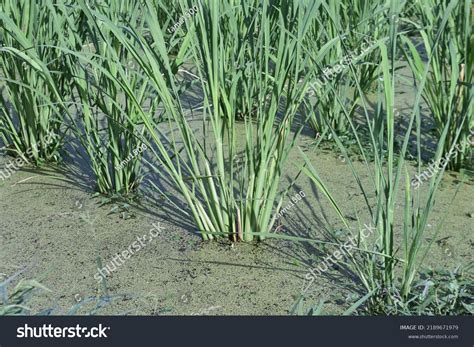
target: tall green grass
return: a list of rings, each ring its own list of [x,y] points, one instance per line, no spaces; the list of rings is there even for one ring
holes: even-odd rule
[[[87,34],[80,57],[74,56],[75,64],[69,66],[74,77],[70,94],[76,99],[78,119],[74,116],[72,120],[79,139],[82,144],[95,177],[97,191],[103,194],[116,194],[127,195],[136,191],[141,179],[141,164],[144,127],[141,124],[139,114],[148,101],[149,112],[153,113],[156,109],[156,104],[152,99],[147,81],[136,70],[135,60],[125,49],[102,21],[93,21],[85,3],[80,1],[77,9],[87,20],[86,30]],[[139,3],[123,2],[113,2],[106,7],[98,5],[94,7],[99,18],[109,21],[117,26],[130,25],[140,32],[144,30],[142,15],[143,8]],[[137,100],[131,101],[127,98],[119,83],[125,79]],[[118,82],[111,80],[110,75],[114,76]]]
[[[356,87],[355,80],[364,92],[370,91],[379,73],[380,54],[374,48],[372,43],[386,35],[388,6],[378,1],[361,1],[355,0],[346,2],[338,1],[322,1],[315,22],[311,27],[311,36],[306,44],[312,57],[308,69],[314,73],[312,87],[308,95],[314,97],[309,100],[307,110],[311,115],[310,126],[318,133],[326,132],[331,136],[330,128],[334,129],[339,135],[350,135],[350,127],[347,116],[352,119],[361,96]],[[349,115],[345,115],[344,108],[349,110]]]
[[[65,111],[63,101],[67,93],[67,76],[62,74],[66,62],[58,50],[51,48],[52,45],[61,45],[62,35],[70,29],[65,3],[59,0],[55,6],[49,1],[18,0],[20,1],[3,1],[0,5],[0,40],[2,44],[0,48],[0,79],[1,83],[0,136],[10,153],[38,165],[46,161],[57,161],[60,157],[58,151],[62,141],[62,136],[56,136],[66,129],[60,129]]]
[[[214,225],[211,230],[233,234],[235,238],[250,241],[257,235],[260,240],[270,231],[274,222],[273,215],[274,204],[281,205],[277,200],[280,179],[288,154],[294,143],[290,130],[307,86],[307,80],[300,86],[296,81],[301,77],[308,60],[305,56],[302,44],[318,4],[309,2],[291,3],[277,7],[270,2],[260,1],[254,3],[255,8],[245,8],[236,0],[217,5],[212,2],[204,3],[203,11],[198,14],[197,23],[192,42],[193,57],[203,81],[202,86],[206,106],[204,118],[211,126],[210,132],[215,140],[215,155],[210,156],[210,152],[202,153],[209,167],[206,172],[209,177],[201,186],[202,195],[214,196],[218,204],[208,204],[209,216]],[[236,137],[239,128],[235,121],[237,115],[241,115],[244,121],[245,139],[238,141]],[[236,69],[227,64],[236,62],[241,65],[252,56],[252,65]],[[215,165],[214,173],[209,169]],[[240,19],[246,14],[245,20]]]
[[[125,1],[108,3],[103,1],[78,1],[76,5],[60,1],[26,1],[8,2],[1,5],[1,34],[2,39],[0,77],[2,84],[2,105],[0,117],[0,134],[10,153],[21,156],[26,160],[30,159],[26,153],[32,153],[31,158],[34,164],[60,159],[58,153],[67,124],[72,124],[73,131],[84,149],[86,159],[95,177],[97,191],[104,194],[117,194],[126,195],[137,190],[141,179],[141,158],[145,140],[143,123],[138,116],[137,108],[144,109],[154,117],[159,99],[150,89],[147,81],[137,69],[137,64],[102,22],[103,18],[118,26],[130,26],[146,40],[150,40],[143,23],[143,2]],[[162,20],[165,16],[175,14],[175,10],[169,1],[159,1],[156,9]],[[182,61],[182,51],[178,48],[172,71],[176,73]],[[120,84],[125,80],[136,99],[130,101]],[[174,50],[181,41],[169,36],[169,51]],[[92,20],[88,9],[93,9],[100,20]],[[171,23],[172,18],[166,17]]]
[[[433,58],[426,85],[423,91],[423,97],[434,119],[437,137],[441,137],[447,125],[448,131],[442,154],[446,156],[454,145],[465,142],[469,134],[469,130],[474,127],[474,91],[472,87],[474,80],[473,73],[474,53],[473,49],[474,37],[472,30],[471,8],[472,4],[470,0],[461,0],[454,2],[447,2],[429,1],[417,2],[415,9],[415,15],[418,21],[412,23],[420,39],[420,44],[416,44],[409,38],[405,37],[403,41],[406,48],[406,56],[416,81],[419,84],[423,76],[424,63],[421,51],[425,51],[427,55]],[[463,146],[458,154],[449,161],[448,169],[459,171],[470,157],[472,150],[469,146]],[[444,30],[438,38],[437,30],[440,26],[448,9],[454,3],[454,7],[449,16]],[[459,128],[462,133],[457,134]],[[458,143],[454,141],[458,139]]]
[[[257,7],[247,7],[250,13],[243,12],[242,5],[232,1],[221,2],[205,1],[200,4],[198,13],[181,27],[187,34],[183,41],[190,43],[190,52],[204,95],[204,105],[202,119],[202,132],[193,127],[178,96],[178,87],[163,35],[163,30],[154,3],[146,1],[144,20],[150,39],[145,38],[131,27],[120,27],[91,10],[89,15],[96,23],[100,19],[106,30],[110,30],[126,51],[130,54],[156,94],[168,120],[166,128],[160,127],[152,116],[141,108],[137,108],[154,146],[150,151],[162,166],[154,166],[155,171],[168,174],[190,209],[198,230],[206,240],[225,234],[235,239],[250,241],[256,237],[262,238],[269,233],[273,222],[272,217],[283,165],[294,142],[290,137],[292,124],[305,90],[295,82],[301,75],[305,65],[301,43],[311,18],[313,4],[298,4],[293,7],[277,9],[268,1],[259,1]],[[236,118],[244,109],[242,105],[247,105],[247,111],[256,105],[257,109],[251,117],[247,114],[243,117],[246,137],[239,149],[236,139]],[[139,102],[128,79],[119,80],[110,74],[109,78],[115,81],[134,104],[138,106]],[[234,63],[243,61],[252,55],[256,61],[250,68],[233,69]],[[181,2],[182,10],[188,8],[190,4]],[[234,41],[236,49],[228,45]]]
[[[347,149],[332,128],[332,132],[341,150],[345,154],[348,165],[359,187],[371,221],[359,220],[358,225],[372,223],[377,231],[377,238],[365,240],[359,233],[358,253],[346,252],[347,263],[367,293],[372,293],[366,304],[370,313],[395,313],[410,302],[415,281],[431,245],[426,239],[427,224],[434,207],[438,186],[443,175],[444,169],[437,171],[426,184],[427,194],[424,198],[419,191],[415,193],[412,189],[409,168],[404,158],[412,133],[416,133],[416,143],[421,144],[421,128],[420,105],[422,94],[429,81],[428,77],[434,54],[430,55],[421,75],[415,102],[403,138],[403,144],[399,152],[394,144],[397,136],[395,129],[395,85],[397,62],[397,49],[399,40],[407,41],[398,31],[398,24],[392,17],[390,25],[390,39],[386,42],[378,42],[378,48],[382,57],[381,66],[383,77],[378,86],[378,97],[373,118],[369,118],[369,107],[364,103],[367,125],[369,129],[371,152],[376,153],[373,163],[368,162],[368,153],[358,141],[359,149],[362,154],[365,171],[369,172],[369,184],[364,184],[360,174],[347,154]],[[306,156],[306,167],[302,169],[312,180],[329,200],[345,227],[349,228],[350,223],[346,218],[342,208]],[[440,40],[450,16],[456,5],[456,0],[450,2],[437,29],[435,43]],[[436,160],[441,157],[448,136],[449,124],[445,124],[437,147]],[[403,4],[392,4],[391,13],[401,12]],[[433,240],[442,226],[438,224]],[[458,127],[455,140],[462,130]],[[359,138],[358,134],[354,131],[354,137]],[[418,173],[422,169],[418,165]]]

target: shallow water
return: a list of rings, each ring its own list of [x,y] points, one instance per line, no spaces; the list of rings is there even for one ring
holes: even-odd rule
[[[271,240],[256,244],[232,244],[226,241],[205,243],[193,231],[192,220],[185,213],[170,206],[163,200],[153,204],[144,199],[144,204],[133,209],[136,218],[124,220],[117,214],[108,214],[112,206],[98,207],[98,199],[91,200],[91,194],[77,183],[64,181],[65,176],[49,169],[42,173],[30,170],[23,170],[14,174],[0,190],[0,273],[10,275],[26,266],[21,278],[36,278],[53,292],[40,294],[30,305],[35,309],[57,306],[57,313],[65,313],[77,301],[97,294],[100,288],[94,277],[97,256],[106,264],[115,254],[127,249],[136,238],[147,233],[153,222],[160,221],[164,227],[157,238],[126,261],[108,276],[107,283],[109,294],[131,294],[132,298],[125,300],[119,299],[105,306],[100,312],[110,314],[239,314],[287,314],[304,283],[307,266],[318,262],[317,254],[324,258],[326,251],[305,243]],[[458,179],[448,174],[443,182],[428,230],[434,230],[447,210],[446,220],[437,240],[445,239],[442,243],[435,243],[428,259],[428,264],[437,267],[452,266],[472,260],[473,230],[474,224],[472,200],[474,189],[472,182],[466,182],[453,203],[451,201]],[[306,196],[284,215],[279,233],[284,233],[324,239],[324,228],[341,226],[329,204],[305,177],[300,177],[291,195],[303,190]],[[358,192],[348,166],[331,153],[309,154],[315,166],[349,217],[358,214],[362,221],[368,217],[362,197]],[[310,296],[315,300],[324,296],[333,299],[346,297],[351,280],[333,269],[312,286]],[[332,312],[339,312],[348,305],[342,301],[326,306]],[[296,174],[297,168],[291,168],[287,173],[289,179]],[[289,163],[302,162],[294,153]],[[96,219],[91,227],[84,218]]]

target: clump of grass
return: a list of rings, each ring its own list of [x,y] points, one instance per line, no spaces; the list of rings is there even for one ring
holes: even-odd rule
[[[71,95],[77,95],[78,102],[79,122],[72,118],[76,132],[84,148],[96,181],[96,189],[99,193],[111,196],[135,194],[142,179],[142,158],[144,149],[150,147],[143,119],[144,114],[156,124],[160,123],[164,116],[163,110],[159,108],[162,98],[159,92],[151,84],[147,74],[151,71],[142,71],[141,56],[136,55],[142,43],[155,47],[154,38],[147,26],[147,16],[142,14],[150,9],[151,3],[131,2],[115,2],[111,5],[91,6],[80,0],[77,10],[80,17],[86,18],[86,37],[89,43],[81,52],[67,52],[78,63],[69,65],[74,77]],[[183,60],[188,44],[179,40],[170,39],[165,48],[165,53],[170,60],[170,78],[174,79]],[[171,11],[169,3],[155,3],[152,10],[159,14],[165,8]],[[180,44],[177,55],[171,61],[171,52]],[[182,88],[176,88],[176,97],[182,94]],[[123,40],[127,40],[129,45],[123,45]],[[161,44],[165,47],[163,38]]]
[[[302,74],[307,61],[302,44],[317,5],[306,5],[294,3],[277,8],[267,1],[255,2],[253,8],[247,8],[230,1],[219,6],[211,2],[205,4],[202,12],[198,13],[197,23],[193,38],[192,53],[202,79],[206,109],[205,120],[211,124],[210,132],[215,140],[215,155],[211,157],[209,152],[200,152],[206,163],[206,175],[210,177],[203,181],[200,190],[204,197],[210,193],[214,201],[206,201],[208,217],[200,216],[204,220],[209,218],[213,223],[203,230],[218,234],[223,232],[232,236],[234,240],[244,240],[263,239],[270,231],[274,222],[272,211],[277,199],[281,173],[289,151],[294,143],[294,139],[290,139],[291,127],[305,91],[307,83],[300,85],[296,82]],[[235,121],[237,115],[244,119],[245,141],[236,141],[237,127]],[[252,56],[253,64],[236,70],[231,64],[245,62]]]
[[[239,27],[239,16],[243,15],[242,8],[231,1],[220,3],[204,1],[193,19],[183,24],[180,30],[188,30],[183,42],[189,42],[190,51],[204,95],[203,134],[199,135],[191,126],[178,95],[178,86],[173,74],[173,67],[164,40],[162,27],[152,4],[148,3],[144,20],[152,41],[136,33],[132,39],[113,23],[107,22],[107,27],[136,61],[141,73],[148,79],[167,117],[168,136],[165,136],[153,116],[139,108],[140,116],[153,143],[150,150],[161,166],[152,166],[156,171],[168,174],[189,207],[198,229],[205,239],[226,235],[235,239],[248,241],[268,235],[272,224],[272,211],[276,198],[282,168],[294,140],[290,138],[291,126],[305,88],[294,83],[302,73],[304,62],[301,43],[307,29],[305,25],[314,12],[302,5],[275,11],[269,1],[264,1],[251,10],[251,18],[255,23],[244,20],[245,28]],[[252,117],[246,116],[244,123],[246,134],[240,158],[236,142],[236,118],[242,104],[259,106]],[[241,61],[249,52],[258,59],[245,77],[241,71],[228,68],[228,62]],[[248,79],[255,79],[258,92],[256,96],[245,93]],[[121,86],[127,98],[137,103],[133,92],[124,82]],[[231,40],[237,43],[238,51],[230,50],[227,44]],[[281,102],[285,102],[284,112],[279,114]],[[182,9],[189,7],[189,3],[181,2]]]
[[[435,121],[436,135],[440,138],[447,125],[447,134],[443,149],[443,156],[447,156],[453,145],[465,142],[469,134],[469,130],[474,127],[474,90],[472,86],[474,82],[474,75],[473,70],[474,56],[472,48],[474,41],[470,12],[472,4],[470,0],[449,1],[441,2],[432,0],[416,3],[414,16],[419,20],[412,23],[421,40],[420,44],[415,45],[410,38],[405,37],[402,42],[406,48],[406,56],[417,84],[423,79],[424,62],[419,48],[423,48],[427,55],[431,57],[431,66],[428,76],[428,80],[423,91],[423,97]],[[472,152],[472,148],[468,146],[463,146],[457,156],[453,157],[448,164],[448,169],[459,171],[466,163]],[[437,36],[437,30],[444,19],[445,13],[449,13],[445,29],[441,34]]]
[[[99,193],[109,195],[120,194],[125,196],[137,191],[141,178],[141,160],[143,152],[136,150],[144,145],[143,127],[140,127],[139,110],[148,102],[152,114],[156,109],[156,104],[153,100],[154,96],[149,93],[148,83],[136,70],[136,63],[106,26],[100,25],[91,19],[91,11],[83,4],[77,8],[88,20],[87,32],[90,43],[82,51],[80,56],[74,56],[76,64],[70,66],[74,79],[72,85],[71,95],[77,95],[77,100],[79,119],[72,118],[74,129],[84,149],[96,180],[96,189]],[[113,2],[106,9],[99,5],[95,15],[107,22],[117,25],[130,24],[136,31],[143,31],[143,20],[139,18],[143,7],[138,3],[132,5],[127,2]],[[120,84],[125,80],[135,98],[133,102],[125,96]]]
[[[48,289],[35,280],[20,280],[10,292],[8,290],[9,284],[19,275],[17,274],[4,280],[0,285],[0,316],[13,315],[22,315],[29,314],[30,310],[26,305],[35,291],[40,290],[49,291]]]
[[[408,144],[414,125],[416,125],[417,143],[421,143],[420,130],[421,125],[420,108],[421,94],[428,82],[428,75],[433,54],[429,56],[421,77],[414,105],[400,151],[396,154],[395,137],[395,83],[398,31],[398,23],[392,19],[390,25],[391,34],[387,44],[379,42],[378,47],[382,58],[381,65],[383,80],[379,81],[377,104],[373,121],[369,117],[365,102],[364,109],[370,136],[370,142],[375,161],[370,165],[367,159],[367,151],[360,143],[357,132],[354,133],[370,179],[370,186],[364,186],[358,172],[347,155],[347,150],[334,130],[331,130],[359,186],[369,214],[378,236],[373,240],[366,240],[360,234],[357,248],[361,251],[356,254],[346,252],[347,264],[356,276],[367,294],[371,293],[365,306],[370,313],[385,313],[389,307],[408,305],[412,297],[422,264],[432,244],[426,242],[425,237],[428,219],[433,209],[438,188],[444,172],[444,168],[435,173],[427,184],[427,196],[422,200],[419,190],[416,194],[411,189],[410,177],[405,159]],[[345,227],[349,229],[349,223],[344,216],[343,211],[305,155],[306,165],[303,170],[313,181],[330,201]],[[435,157],[439,160],[446,141],[450,124],[445,124]],[[436,35],[437,39],[441,36],[455,3],[452,1],[439,26]],[[398,244],[396,237],[397,220],[403,220],[400,232],[403,237]],[[400,190],[404,190],[401,211],[396,207],[399,202],[398,195]],[[400,8],[392,2],[391,12],[400,12]],[[439,232],[442,222],[436,230],[435,235]],[[374,199],[369,198],[371,193],[375,195]],[[365,223],[359,220],[359,225]],[[421,153],[417,152],[420,160]]]
[[[391,305],[380,305],[375,312],[371,306],[367,311],[367,301],[376,293],[370,292],[359,298],[346,310],[341,315],[345,315],[382,313],[386,315],[472,315],[474,312],[474,301],[473,297],[474,287],[474,282],[471,271],[472,264],[465,266],[459,266],[453,270],[437,270],[429,269],[420,271],[420,278],[413,283],[413,288],[408,300],[402,300],[400,291],[399,293],[394,286],[394,291],[386,294],[395,299]],[[291,311],[292,314],[299,315],[319,316],[332,313],[325,309],[326,299],[321,299],[316,305],[306,308],[305,305],[306,298],[304,294],[299,296]]]
[[[12,282],[17,278],[20,272],[0,283],[0,316],[23,315],[36,315],[40,316],[51,315],[58,315],[57,307],[49,307],[35,312],[28,306],[34,296],[41,292],[52,292],[36,280],[27,280],[21,279],[11,290],[10,287]],[[81,298],[77,303],[72,306],[66,311],[65,315],[75,315],[80,314],[95,315],[99,314],[101,309],[113,302],[119,300],[129,300],[134,298],[132,295],[122,294],[109,295],[106,293],[102,295],[92,296]]]
[[[312,56],[308,69],[314,73],[312,85],[312,90],[307,94],[316,96],[308,101],[307,112],[311,112],[310,125],[317,133],[327,132],[328,136],[332,138],[330,128],[334,129],[339,135],[351,135],[349,119],[353,118],[360,96],[356,88],[356,82],[364,92],[368,92],[379,73],[379,64],[380,56],[372,44],[385,36],[387,6],[376,2],[364,2],[355,0],[348,3],[338,1],[320,6],[316,24],[311,27],[311,38],[307,43],[308,49]]]
[[[70,29],[65,4],[60,0],[55,6],[49,1],[32,2],[27,0],[18,1],[3,1],[0,5],[0,37],[2,44],[0,51],[0,80],[2,84],[0,99],[0,136],[10,153],[31,160],[33,164],[39,165],[46,161],[57,161],[60,157],[58,151],[62,142],[60,134],[62,121],[65,111],[64,102],[67,92],[67,77],[59,72],[64,70],[65,62],[60,52],[51,46],[61,44],[63,34]],[[26,158],[25,154],[29,149],[32,153]],[[53,141],[46,140],[53,137]]]
[[[413,284],[413,288],[407,300],[395,300],[391,306],[384,306],[382,312],[388,315],[472,315],[474,312],[474,280],[472,274],[472,264],[465,266],[459,266],[453,270],[434,270],[430,269],[420,271],[420,276]],[[391,297],[401,298],[401,292],[390,293]]]

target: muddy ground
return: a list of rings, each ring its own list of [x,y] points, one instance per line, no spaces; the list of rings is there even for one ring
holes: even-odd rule
[[[110,274],[107,280],[108,295],[126,295],[106,304],[98,313],[107,314],[220,314],[263,315],[288,314],[303,285],[308,264],[317,264],[318,255],[325,256],[324,252],[310,244],[278,240],[269,240],[259,243],[233,245],[229,241],[205,242],[194,232],[191,218],[182,211],[167,205],[166,200],[149,201],[143,197],[141,206],[131,207],[132,218],[124,220],[119,213],[109,214],[113,205],[99,206],[100,198],[91,199],[91,192],[76,182],[71,182],[58,172],[49,169],[42,172],[23,170],[14,174],[0,189],[0,273],[7,277],[24,268],[20,278],[37,279],[52,291],[39,293],[30,304],[34,312],[46,308],[54,308],[57,314],[67,313],[74,304],[104,291],[94,278],[97,256],[106,265],[116,254],[125,250],[139,237],[148,233],[154,222],[160,222],[162,228],[156,237]],[[428,229],[434,229],[447,211],[446,220],[428,259],[430,266],[453,268],[456,264],[465,264],[472,259],[474,216],[472,201],[474,186],[471,182],[464,183],[455,200],[451,203],[455,188],[459,181],[448,174],[443,183]],[[338,222],[328,203],[305,177],[300,177],[293,193],[303,190],[307,196],[284,215],[282,233],[324,239],[323,232],[329,225],[337,226]],[[364,220],[364,205],[346,164],[336,158],[333,153],[319,153],[312,158],[316,166],[345,208],[349,217],[357,214]],[[336,313],[348,306],[343,300],[349,294],[348,287],[353,281],[337,271],[332,270],[311,287],[310,296],[316,300],[325,296],[333,302],[327,305],[327,311]],[[85,305],[78,313],[87,313],[91,305]]]

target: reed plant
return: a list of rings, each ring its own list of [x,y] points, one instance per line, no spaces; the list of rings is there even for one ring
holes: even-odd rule
[[[385,313],[395,314],[406,308],[413,297],[414,284],[432,243],[426,241],[427,225],[434,206],[439,184],[444,172],[444,167],[434,173],[426,187],[427,191],[425,196],[413,191],[408,165],[404,158],[412,133],[416,133],[416,143],[421,144],[421,127],[420,104],[423,92],[429,80],[428,76],[434,53],[430,55],[422,73],[414,105],[408,122],[406,131],[402,136],[402,145],[400,151],[396,150],[395,141],[398,135],[395,130],[395,83],[397,64],[397,50],[399,37],[397,21],[392,17],[390,24],[390,36],[388,42],[378,42],[381,58],[381,67],[383,79],[379,81],[377,102],[372,119],[369,115],[369,107],[364,103],[364,111],[369,129],[371,152],[375,153],[374,162],[368,162],[368,151],[357,141],[363,160],[364,168],[369,174],[369,184],[363,184],[360,174],[347,154],[347,149],[340,140],[336,132],[332,130],[334,137],[340,148],[359,187],[370,217],[368,221],[358,220],[358,230],[362,229],[360,225],[372,223],[378,234],[374,239],[366,239],[358,232],[357,253],[345,251],[346,262],[367,294],[371,293],[365,305],[370,313]],[[342,208],[307,157],[303,154],[306,164],[303,170],[329,200],[345,227],[350,230],[350,223],[346,218]],[[456,1],[452,0],[437,28],[435,43],[440,40],[450,16],[456,5]],[[448,137],[449,124],[446,124],[440,137],[435,158],[440,159]],[[391,13],[396,13],[402,10],[403,3],[398,4],[392,3]],[[431,236],[434,240],[442,225],[442,222]],[[462,129],[458,128],[455,139],[459,137]],[[400,191],[404,192],[403,197],[399,197]],[[360,138],[355,130],[354,137]],[[418,173],[422,170],[419,163]],[[422,156],[419,150],[418,159]]]
[[[472,4],[470,0],[460,0],[455,2],[445,1],[429,1],[417,2],[415,8],[415,15],[418,21],[412,23],[416,34],[421,42],[418,44],[413,42],[411,38],[405,37],[403,41],[405,49],[405,55],[410,65],[415,81],[419,84],[423,75],[424,66],[423,51],[432,58],[431,68],[428,75],[428,81],[423,91],[423,97],[435,122],[436,136],[440,137],[447,125],[448,131],[443,150],[443,156],[449,155],[452,146],[461,143],[465,143],[469,135],[469,130],[474,128],[474,91],[472,87],[474,80],[473,66],[474,62],[474,52],[472,48],[474,44],[474,38],[472,27],[471,8]],[[459,153],[448,162],[448,169],[459,171],[470,158],[473,149],[469,146],[463,146],[458,149]],[[438,39],[437,31],[448,9],[452,4],[454,7],[449,16],[444,30]],[[456,134],[461,129],[459,138]]]
[[[307,81],[301,86],[296,82],[301,75],[308,59],[303,58],[304,50],[302,44],[317,5],[309,2],[291,3],[277,7],[266,1],[255,2],[253,8],[244,8],[239,2],[230,1],[220,7],[208,2],[198,20],[193,41],[193,56],[203,80],[204,99],[207,105],[205,120],[210,122],[215,144],[215,155],[213,159],[208,153],[203,153],[210,167],[215,165],[214,177],[202,186],[202,192],[215,192],[221,206],[213,218],[217,223],[213,228],[217,231],[226,231],[236,239],[252,241],[256,234],[258,239],[263,239],[270,231],[274,222],[273,212],[274,204],[281,205],[277,200],[280,179],[287,156],[294,143],[290,136],[296,113],[305,92]],[[238,129],[235,121],[236,115],[240,115],[244,122],[245,141],[235,141]],[[226,67],[226,62],[241,64],[249,59],[252,56],[252,65],[239,68]],[[208,208],[211,212],[215,207],[208,203]],[[226,42],[233,42],[229,48]],[[247,13],[245,20],[240,18]]]
[[[63,133],[67,129],[61,127],[62,121],[65,111],[64,103],[67,93],[67,77],[62,72],[66,62],[61,52],[51,46],[61,44],[63,34],[70,29],[65,2],[59,1],[54,5],[49,1],[19,0],[21,1],[3,1],[0,5],[0,40],[2,44],[0,48],[0,79],[1,83],[0,100],[0,136],[10,154],[22,157],[23,160],[39,165],[46,161],[57,161],[60,157],[58,150],[61,146]]]
[[[93,6],[83,1],[79,1],[78,9],[81,15],[87,19],[86,33],[89,44],[80,53],[70,52],[78,63],[70,68],[74,70],[74,81],[72,95],[77,95],[78,100],[75,104],[82,105],[79,110],[79,122],[73,120],[74,127],[84,148],[96,179],[96,189],[99,193],[115,196],[125,196],[136,192],[143,177],[143,161],[144,149],[151,147],[143,119],[144,115],[156,124],[162,121],[164,115],[161,105],[162,99],[159,91],[150,84],[149,77],[140,62],[141,57],[135,55],[143,42],[153,50],[156,44],[148,26],[146,11],[152,10],[159,15],[164,9],[170,13],[175,13],[169,2],[148,3],[128,1],[118,2],[108,5],[99,1]],[[182,39],[175,39],[168,36],[169,42],[160,42],[170,63],[170,71],[173,80],[184,60],[188,44]],[[155,18],[157,22],[169,25],[169,20],[164,20],[161,14]],[[179,98],[185,88],[181,85],[177,87],[175,97]],[[129,46],[123,45],[123,40],[127,40]]]
[[[307,110],[311,115],[309,125],[318,133],[326,132],[331,137],[330,127],[340,135],[350,135],[350,126],[342,107],[350,110],[348,116],[352,119],[358,105],[360,98],[355,82],[356,80],[363,92],[367,92],[372,88],[373,84],[379,73],[378,63],[380,56],[372,44],[386,35],[386,19],[388,11],[387,5],[377,1],[361,1],[355,0],[348,3],[339,1],[330,2],[322,1],[316,21],[311,28],[311,39],[307,41],[308,50],[312,57],[308,69],[314,72],[312,88],[308,96],[315,96],[307,101]]]
[[[126,28],[133,33],[133,39],[111,21],[103,21],[120,43],[135,60],[141,72],[149,81],[168,120],[165,128],[159,126],[154,118],[141,107],[137,108],[153,145],[149,151],[161,165],[151,167],[159,172],[168,174],[185,201],[203,238],[208,239],[226,235],[236,240],[249,241],[266,237],[271,229],[274,204],[277,198],[281,172],[289,151],[294,144],[294,139],[290,138],[291,126],[307,85],[302,87],[296,83],[304,68],[303,50],[301,45],[309,20],[314,14],[311,3],[275,10],[270,1],[259,1],[245,22],[238,18],[244,15],[241,4],[230,0],[222,2],[206,1],[201,3],[193,20],[186,21],[181,28],[188,33],[183,42],[190,42],[190,52],[204,96],[201,131],[193,127],[178,96],[178,84],[173,74],[172,63],[164,39],[162,26],[156,14],[155,4],[147,1],[144,19],[151,40],[147,40],[132,28]],[[237,132],[236,117],[242,109],[240,105],[258,105],[253,117],[245,116],[243,127],[246,133],[240,152],[236,140]],[[242,61],[248,54],[257,60],[245,75],[241,69],[231,69],[229,62]],[[138,106],[138,101],[128,81],[125,79],[119,83],[126,96]],[[247,93],[246,82],[256,79],[258,95]],[[234,42],[239,49],[229,49],[228,42]],[[182,1],[182,9],[188,8],[190,4]],[[91,11],[92,18],[97,21],[98,15]]]
[[[153,96],[149,92],[148,83],[136,70],[136,63],[104,23],[91,19],[91,13],[86,4],[80,1],[78,9],[82,15],[88,19],[86,30],[88,39],[81,52],[81,56],[74,56],[76,64],[69,66],[74,77],[71,92],[76,104],[78,117],[72,116],[75,131],[85,151],[87,161],[90,165],[95,177],[96,189],[99,193],[110,195],[118,194],[126,196],[136,191],[141,180],[141,164],[144,127],[140,126],[139,108],[144,108],[147,102],[151,112],[154,112],[156,104],[151,100]],[[92,7],[99,19],[103,18],[117,26],[132,25],[139,33],[144,31],[141,13],[143,9],[138,2],[134,4],[126,2],[113,2],[105,8],[99,4]],[[136,99],[132,102],[125,95],[119,84],[124,78]],[[109,75],[116,76],[117,82],[110,79]]]

